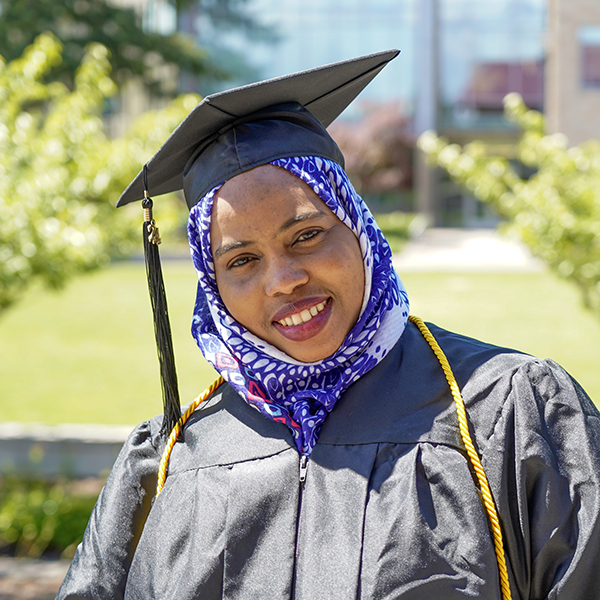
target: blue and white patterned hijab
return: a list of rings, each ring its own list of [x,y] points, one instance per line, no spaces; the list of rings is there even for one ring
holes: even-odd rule
[[[357,321],[338,350],[328,357],[314,363],[304,363],[294,359],[251,333],[231,316],[224,305],[217,288],[210,242],[210,227],[213,199],[220,185],[211,190],[190,212],[188,231],[193,262],[199,278],[198,292],[192,325],[192,334],[204,356],[245,401],[269,418],[286,424],[292,432],[299,453],[309,455],[315,445],[324,420],[344,391],[381,361],[398,340],[406,325],[409,312],[408,297],[401,282],[393,268],[391,251],[367,206],[355,191],[342,168],[332,161],[315,157],[295,157],[276,160],[270,163],[285,169],[305,182],[325,204],[358,238],[365,269],[365,291],[362,307]]]

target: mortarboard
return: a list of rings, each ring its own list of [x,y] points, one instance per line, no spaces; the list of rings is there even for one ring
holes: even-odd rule
[[[155,196],[183,189],[187,204],[191,208],[212,188],[235,175],[280,158],[307,155],[327,157],[344,166],[343,155],[325,129],[400,51],[389,50],[304,71],[244,86],[207,96],[197,105],[172,133],[122,194],[117,203],[118,207],[140,199],[145,212],[143,230],[144,248],[163,390],[164,416],[162,431],[168,434],[180,419],[181,413],[168,313],[157,244],[161,242],[152,215],[152,202],[148,192]]]
[[[386,64],[398,55],[399,50],[389,50],[304,71],[244,86],[207,96],[196,106],[174,131],[146,165],[148,190],[155,196],[182,189],[184,185],[184,174],[191,158],[197,158],[199,149],[205,151],[238,126],[248,123],[264,121],[269,108],[284,104],[292,112],[303,113],[304,121],[299,127],[309,123],[316,130],[319,123],[324,130],[342,112],[383,68]],[[118,199],[117,207],[144,198],[143,175],[141,171]],[[278,157],[291,156],[282,148],[286,144],[293,147],[293,140],[281,137],[285,132],[275,132],[270,136],[280,142],[282,154]],[[225,179],[219,179],[220,171],[215,174],[204,174],[209,190]],[[254,144],[255,152],[259,151],[257,147],[266,142],[267,136],[260,136],[260,144]],[[270,110],[271,120],[282,120],[274,112]],[[282,107],[281,113],[288,112]]]

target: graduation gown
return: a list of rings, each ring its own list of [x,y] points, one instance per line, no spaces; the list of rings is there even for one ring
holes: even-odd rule
[[[410,322],[395,347],[381,363],[347,390],[325,422],[301,482],[300,459],[288,429],[251,408],[225,383],[185,426],[185,442],[174,445],[164,490],[154,499],[158,466],[164,445],[159,418],[140,424],[128,439],[99,498],[84,537],[57,598],[132,599],[296,599],[300,600],[501,598],[497,564],[487,517],[460,437],[453,399],[438,361],[416,327]],[[449,359],[466,404],[472,434],[495,499],[501,523],[513,599],[599,599],[598,569],[600,565],[600,415],[578,384],[554,362],[499,348],[431,326],[431,330]]]

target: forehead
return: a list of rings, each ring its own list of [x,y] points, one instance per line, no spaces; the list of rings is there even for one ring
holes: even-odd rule
[[[245,227],[260,226],[264,227],[275,220],[284,219],[292,214],[307,212],[319,212],[333,216],[333,214],[307,184],[283,168],[272,165],[264,165],[241,174],[227,181],[214,196],[211,218],[211,230],[216,224]]]

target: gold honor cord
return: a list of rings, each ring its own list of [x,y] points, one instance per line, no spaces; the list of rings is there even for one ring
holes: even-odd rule
[[[496,509],[487,478],[471,438],[468,426],[465,404],[447,359],[433,335],[422,320],[412,314],[408,319],[415,324],[432,349],[444,372],[455,402],[461,437],[469,458],[478,480],[483,501],[492,529],[494,545],[498,566],[502,596],[503,600],[512,600],[506,564],[502,534]],[[156,496],[162,491],[166,479],[168,464],[171,452],[181,430],[193,412],[225,381],[220,377],[201,395],[192,402],[171,432],[161,459],[159,469]]]
[[[210,396],[224,381],[223,377],[219,376],[203,393],[194,400],[183,414],[171,432],[162,455],[158,473],[158,478],[156,492],[157,497],[164,487],[170,455],[174,445],[179,435],[181,430],[189,418],[198,407],[210,397]]]
[[[414,323],[430,346],[441,365],[452,393],[455,402],[461,437],[478,480],[483,501],[491,525],[495,550],[498,566],[502,596],[503,600],[512,600],[504,551],[503,539],[497,512],[486,475],[472,441],[468,426],[465,404],[449,363],[444,353],[423,320],[411,314],[408,319]]]

